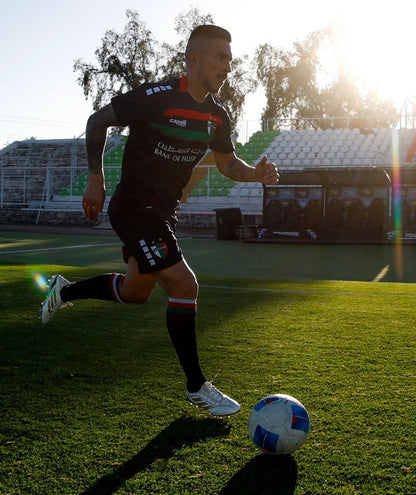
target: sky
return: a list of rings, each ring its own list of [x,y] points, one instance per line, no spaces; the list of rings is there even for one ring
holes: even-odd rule
[[[95,62],[94,53],[107,29],[122,31],[126,23],[126,10],[131,9],[137,11],[157,40],[176,44],[179,40],[174,29],[174,17],[196,6],[202,14],[212,14],[215,23],[228,29],[233,36],[232,49],[235,56],[246,54],[252,57],[258,44],[268,43],[277,48],[289,49],[295,40],[302,40],[313,31],[323,29],[335,19],[343,18],[347,25],[345,55],[351,61],[351,69],[361,79],[374,86],[385,96],[392,98],[398,107],[409,97],[416,94],[416,75],[414,31],[414,22],[416,6],[414,0],[397,0],[388,3],[370,0],[291,0],[282,1],[224,0],[191,0],[154,0],[146,2],[142,0],[72,0],[66,3],[53,0],[15,0],[3,3],[0,21],[0,148],[14,141],[34,137],[38,139],[56,139],[77,137],[83,134],[88,116],[92,113],[91,101],[85,100],[82,89],[76,81],[77,75],[73,71],[74,60],[80,58],[87,62]],[[244,116],[247,120],[259,120],[265,96],[260,92],[247,98]]]

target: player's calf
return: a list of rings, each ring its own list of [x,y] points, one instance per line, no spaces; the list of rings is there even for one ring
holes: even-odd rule
[[[106,300],[123,303],[124,301],[120,294],[119,287],[120,283],[124,276],[116,273],[108,273],[99,276],[72,283],[60,275],[54,275],[51,279],[48,289],[48,293],[42,305],[41,312],[41,321],[46,324],[57,310],[67,305],[70,305],[72,300],[83,299],[91,299]]]

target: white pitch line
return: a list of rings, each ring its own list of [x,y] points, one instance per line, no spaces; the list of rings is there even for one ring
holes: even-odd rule
[[[371,296],[381,296],[386,297],[390,296],[397,297],[416,297],[416,294],[405,294],[383,293],[370,293],[348,292],[338,292],[319,290],[289,289],[254,288],[244,287],[209,285],[200,284],[201,288],[229,290],[262,292],[281,293],[315,294],[328,295],[345,295],[354,296],[358,295]],[[44,248],[24,250],[0,251],[0,255],[11,254],[23,254],[27,253],[51,251],[85,248],[99,247],[120,246],[122,245],[119,243],[106,243],[102,244],[93,244],[69,246]],[[389,267],[387,265],[374,280],[375,284],[379,276],[381,279],[385,275],[384,271]]]
[[[98,247],[119,246],[122,244],[118,243],[106,243],[104,244],[98,244],[80,245],[70,246],[56,247],[42,248],[23,250],[0,251],[0,255],[11,254],[20,254],[38,252],[63,250],[72,249],[85,248]]]
[[[68,246],[58,247],[40,248],[24,250],[0,251],[0,255],[13,254],[21,254],[46,251],[53,251],[71,249],[85,248],[98,247],[119,246],[123,245],[119,242],[117,243],[93,244],[82,245]],[[179,237],[178,240],[184,240],[192,239],[192,237]]]
[[[416,297],[416,293],[414,294],[381,293],[374,293],[352,292],[339,292],[319,290],[290,289],[282,289],[260,288],[239,287],[227,286],[208,285],[204,285],[200,284],[201,288],[217,289],[226,290],[249,291],[280,293],[310,294],[327,295],[365,296],[380,296],[387,297],[391,296],[396,297]]]
[[[373,280],[373,282],[380,282],[387,274],[390,268],[390,265],[388,264],[383,268],[381,270]]]

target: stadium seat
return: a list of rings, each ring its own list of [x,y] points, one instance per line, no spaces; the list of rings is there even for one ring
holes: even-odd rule
[[[383,198],[374,198],[368,207],[367,212],[367,223],[368,227],[381,227],[384,225],[385,217],[385,203]]]
[[[279,200],[272,199],[267,205],[264,210],[263,221],[265,228],[272,228],[279,227],[282,223],[283,209],[281,205]]]
[[[289,199],[289,200],[284,210],[283,215],[283,219],[282,223],[285,228],[293,229],[299,227],[301,222],[301,209],[297,200],[293,199]]]
[[[351,202],[346,211],[346,215],[345,224],[346,227],[356,229],[360,229],[363,225],[365,217],[365,208],[360,198],[353,198]]]
[[[412,226],[412,213],[411,209],[407,200],[403,198],[403,199],[400,200],[400,207],[401,221],[402,229],[405,230],[410,230]]]
[[[343,222],[343,218],[345,209],[343,202],[338,198],[332,198],[329,203],[327,209],[325,221],[327,226],[331,228],[335,228],[341,226]]]
[[[314,229],[318,228],[321,224],[322,220],[322,204],[320,200],[315,199],[311,199],[308,203],[304,209],[303,224],[306,229]]]

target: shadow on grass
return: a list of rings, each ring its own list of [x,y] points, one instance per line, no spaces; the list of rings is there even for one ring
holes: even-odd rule
[[[274,456],[267,454],[263,454],[254,458],[232,478],[218,495],[250,495],[257,494],[290,495],[294,494],[297,482],[297,465],[295,460],[290,456]]]
[[[114,493],[130,479],[148,467],[157,459],[166,459],[172,456],[175,450],[183,448],[186,445],[191,445],[207,438],[220,437],[228,436],[230,429],[230,425],[226,422],[211,418],[198,419],[189,417],[183,417],[174,421],[145,446],[140,452],[120,466],[112,473],[104,476],[97,481],[94,485],[80,495],[109,495]]]

